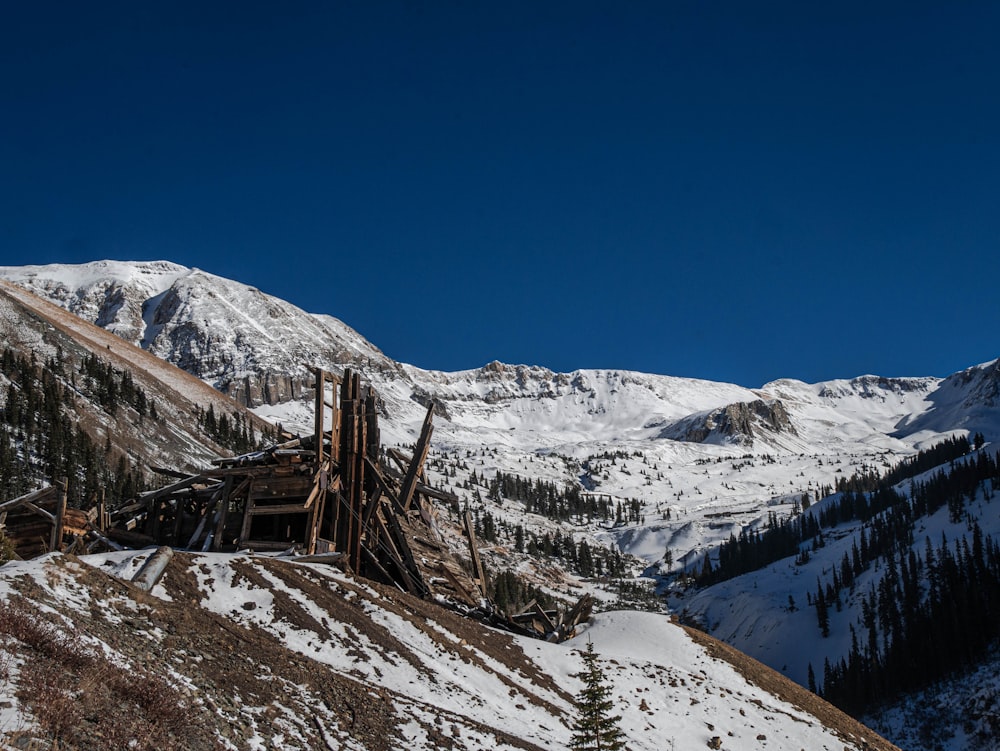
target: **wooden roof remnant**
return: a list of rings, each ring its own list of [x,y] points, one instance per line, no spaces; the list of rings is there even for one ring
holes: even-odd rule
[[[108,514],[102,508],[81,520],[65,507],[65,494],[50,488],[0,505],[8,514],[8,535],[14,529],[19,554],[64,549],[64,536],[70,533],[74,542],[129,547],[162,546],[204,551],[290,551],[319,560],[331,561],[354,574],[397,587],[418,597],[432,599],[499,626],[536,637],[559,641],[572,636],[578,623],[588,618],[595,600],[585,596],[570,612],[547,612],[536,607],[517,614],[500,613],[490,600],[487,576],[480,561],[472,521],[467,511],[463,519],[470,565],[465,567],[443,533],[433,499],[458,504],[457,495],[428,486],[423,472],[433,426],[434,402],[429,405],[412,457],[396,449],[381,452],[377,393],[369,386],[362,388],[358,374],[348,368],[341,377],[316,369],[314,434],[292,439],[260,451],[218,460],[198,474],[184,475],[168,469],[153,468],[173,481],[146,493]],[[42,549],[31,536],[48,532],[49,545]],[[27,520],[11,526],[11,515],[15,508]]]

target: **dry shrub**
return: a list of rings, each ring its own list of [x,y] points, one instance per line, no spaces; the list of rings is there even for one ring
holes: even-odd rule
[[[214,744],[191,717],[189,704],[180,692],[163,679],[141,668],[126,669],[109,661],[105,654],[84,644],[79,633],[65,633],[30,610],[26,603],[12,600],[0,604],[0,636],[4,650],[21,652],[25,661],[20,671],[18,697],[33,714],[39,729],[62,748],[141,751],[145,749],[167,751],[195,748],[211,748]]]

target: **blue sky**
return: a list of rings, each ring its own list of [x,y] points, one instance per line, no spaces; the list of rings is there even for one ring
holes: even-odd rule
[[[860,375],[942,375],[998,356],[1000,251],[1000,3],[503,2],[371,2],[320,3],[21,3],[6,10],[0,40],[0,264],[166,259],[246,282],[310,310],[339,316],[395,359],[444,370],[478,367],[491,360],[542,365],[561,371],[587,367],[620,368],[757,385],[781,376],[815,380]]]

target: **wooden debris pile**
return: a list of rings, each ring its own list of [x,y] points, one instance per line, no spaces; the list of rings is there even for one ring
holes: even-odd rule
[[[358,575],[392,585],[422,598],[431,598],[498,625],[533,636],[560,641],[573,635],[578,623],[588,618],[595,601],[586,596],[569,612],[544,611],[536,605],[518,614],[499,613],[490,600],[470,515],[466,512],[462,521],[468,545],[468,566],[462,565],[442,534],[434,499],[457,504],[457,496],[430,486],[423,471],[432,432],[433,402],[428,410],[412,456],[395,449],[381,453],[376,392],[361,385],[358,374],[348,369],[341,378],[317,368],[314,434],[290,440],[262,451],[215,461],[212,467],[192,476],[157,468],[174,481],[106,515],[102,509],[79,520],[65,508],[65,497],[52,488],[0,505],[0,512],[7,511],[7,529],[22,556],[65,548],[66,541],[122,547],[166,546],[204,551],[288,551],[332,562]]]

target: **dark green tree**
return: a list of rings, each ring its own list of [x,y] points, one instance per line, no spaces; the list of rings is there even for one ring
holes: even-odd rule
[[[621,715],[612,715],[613,703],[610,697],[610,688],[606,682],[604,673],[593,647],[592,642],[588,641],[587,650],[583,654],[584,670],[576,676],[584,680],[584,687],[578,695],[576,701],[577,716],[571,746],[574,751],[614,751],[625,748],[624,736],[619,726]]]

